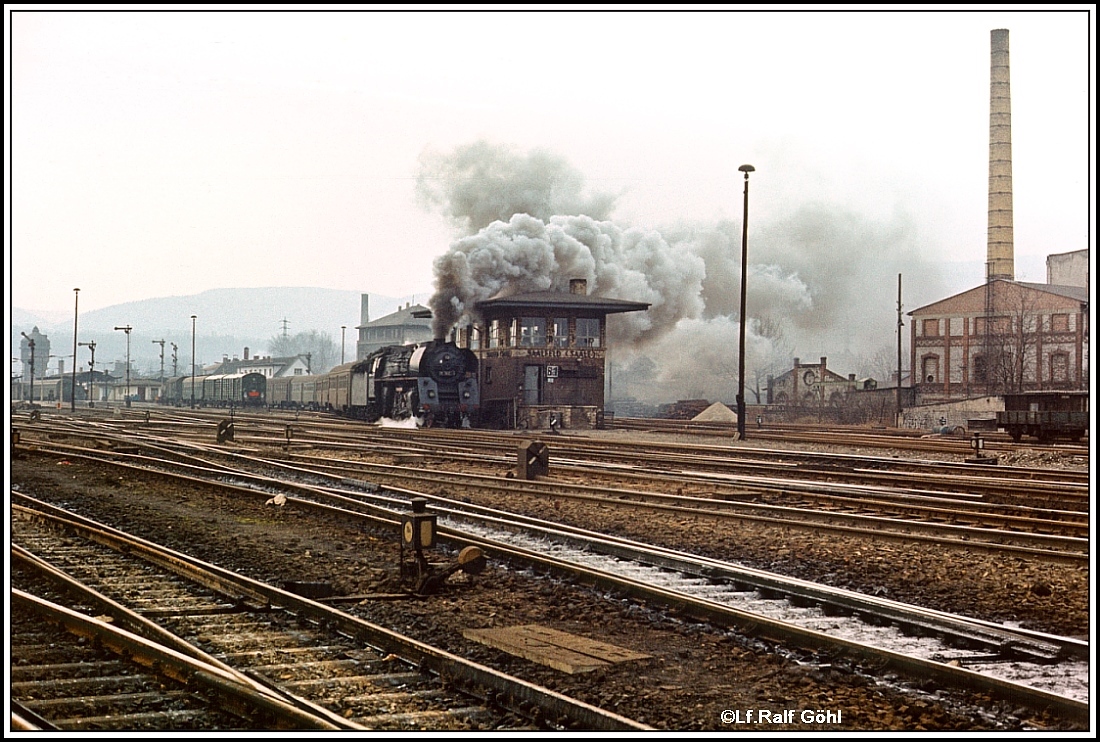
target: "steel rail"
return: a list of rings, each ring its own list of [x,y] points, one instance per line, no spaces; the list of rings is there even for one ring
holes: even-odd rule
[[[139,555],[157,565],[226,594],[237,594],[260,601],[266,605],[316,617],[332,626],[373,646],[409,659],[415,665],[465,689],[477,688],[491,690],[498,702],[526,717],[529,708],[541,708],[549,719],[567,719],[584,729],[599,731],[632,731],[649,730],[648,726],[523,680],[513,677],[309,599],[166,548],[13,491],[12,498],[32,501],[36,517],[46,517],[87,534],[92,540],[112,548],[125,545],[130,553]]]
[[[156,673],[187,685],[199,685],[229,702],[232,709],[246,718],[258,711],[274,722],[276,729],[322,730],[333,731],[350,727],[335,725],[327,719],[313,715],[242,682],[237,673],[226,672],[220,667],[204,662],[100,620],[90,617],[12,587],[11,592],[12,604],[40,615],[75,635],[94,641],[118,654],[151,669]]]
[[[729,518],[881,540],[933,543],[937,545],[996,553],[1011,553],[1057,561],[1080,562],[1089,558],[1088,539],[1013,531],[995,531],[983,528],[897,519],[832,511],[807,510],[789,506],[721,501],[727,511],[665,504],[661,500],[684,497],[647,492],[644,496],[659,502],[624,502],[622,495],[637,497],[637,493],[623,490],[618,498],[587,494],[587,486],[554,483],[554,496],[584,501],[601,502],[618,507],[626,506],[638,509],[723,519]],[[483,478],[480,488],[512,493],[520,490],[511,479],[467,474],[467,478]],[[265,484],[276,480],[225,467],[207,466],[209,472]],[[130,466],[144,473],[176,476],[168,472],[75,452],[70,447],[67,454],[118,466]],[[411,478],[454,486],[456,474],[448,472],[435,475],[402,475],[406,479]],[[745,512],[728,512],[737,509],[785,515],[816,516],[832,522],[772,517]],[[902,527],[960,535],[963,539],[884,529],[890,528]],[[1052,546],[1047,548],[983,540],[994,536],[1031,544]],[[311,490],[310,486],[278,480],[278,486],[285,489]],[[838,520],[874,526],[869,528],[835,524]],[[1057,551],[1058,546],[1076,546],[1080,551]],[[139,454],[120,454],[113,455],[143,459]],[[176,463],[180,467],[202,470],[194,465]],[[528,481],[523,487],[530,489],[533,485]],[[39,451],[48,452],[48,447],[39,447]],[[266,462],[271,466],[279,466],[278,462]],[[196,479],[200,483],[210,484],[207,480]]]

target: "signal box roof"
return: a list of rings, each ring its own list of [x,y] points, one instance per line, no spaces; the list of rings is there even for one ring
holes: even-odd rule
[[[514,294],[502,297],[496,297],[476,303],[477,310],[482,313],[493,313],[530,309],[551,309],[585,311],[601,314],[621,313],[646,310],[650,307],[649,303],[611,299],[584,294],[554,291],[540,291]]]

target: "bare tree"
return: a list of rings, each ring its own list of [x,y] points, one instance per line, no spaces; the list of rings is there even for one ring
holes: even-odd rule
[[[981,355],[975,358],[973,378],[977,383],[985,385],[988,394],[1021,392],[1036,381],[1038,341],[1042,318],[1035,295],[1018,286],[1006,284],[1005,296],[996,303],[995,311],[981,318],[980,333],[982,337]]]
[[[334,340],[330,334],[313,330],[306,332],[298,333],[292,336],[286,334],[274,336],[267,342],[272,355],[278,357],[301,356],[308,356],[310,360],[310,369],[312,373],[324,373],[333,367],[338,357]]]
[[[751,361],[752,386],[750,390],[754,395],[756,404],[763,404],[766,392],[766,381],[768,376],[777,376],[786,370],[793,357],[793,348],[786,336],[783,322],[775,316],[764,315],[752,320],[756,333],[770,342],[770,350],[763,359],[746,359]],[[765,386],[762,390],[762,382]]]
[[[872,352],[858,357],[856,373],[858,377],[869,377],[875,379],[882,386],[894,386],[897,371],[896,348],[884,345]]]

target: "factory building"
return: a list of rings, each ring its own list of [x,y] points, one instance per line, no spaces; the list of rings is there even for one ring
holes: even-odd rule
[[[928,404],[1034,390],[1087,389],[1089,336],[1088,250],[1076,250],[1047,257],[1047,284],[1015,281],[1014,262],[1011,119],[1008,30],[998,29],[991,31],[991,48],[988,213],[986,283],[910,312],[910,361],[917,404]]]
[[[824,405],[838,406],[845,403],[850,393],[857,391],[871,391],[877,388],[877,383],[872,379],[867,378],[857,379],[854,373],[846,377],[827,368],[827,357],[821,357],[818,364],[804,365],[799,358],[794,358],[792,369],[776,377],[769,376],[767,380],[767,404],[798,407],[812,407]]]

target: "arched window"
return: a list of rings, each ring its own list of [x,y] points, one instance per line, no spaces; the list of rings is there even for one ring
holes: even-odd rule
[[[939,356],[926,356],[922,361],[922,379],[927,383],[936,383],[939,379]]]

